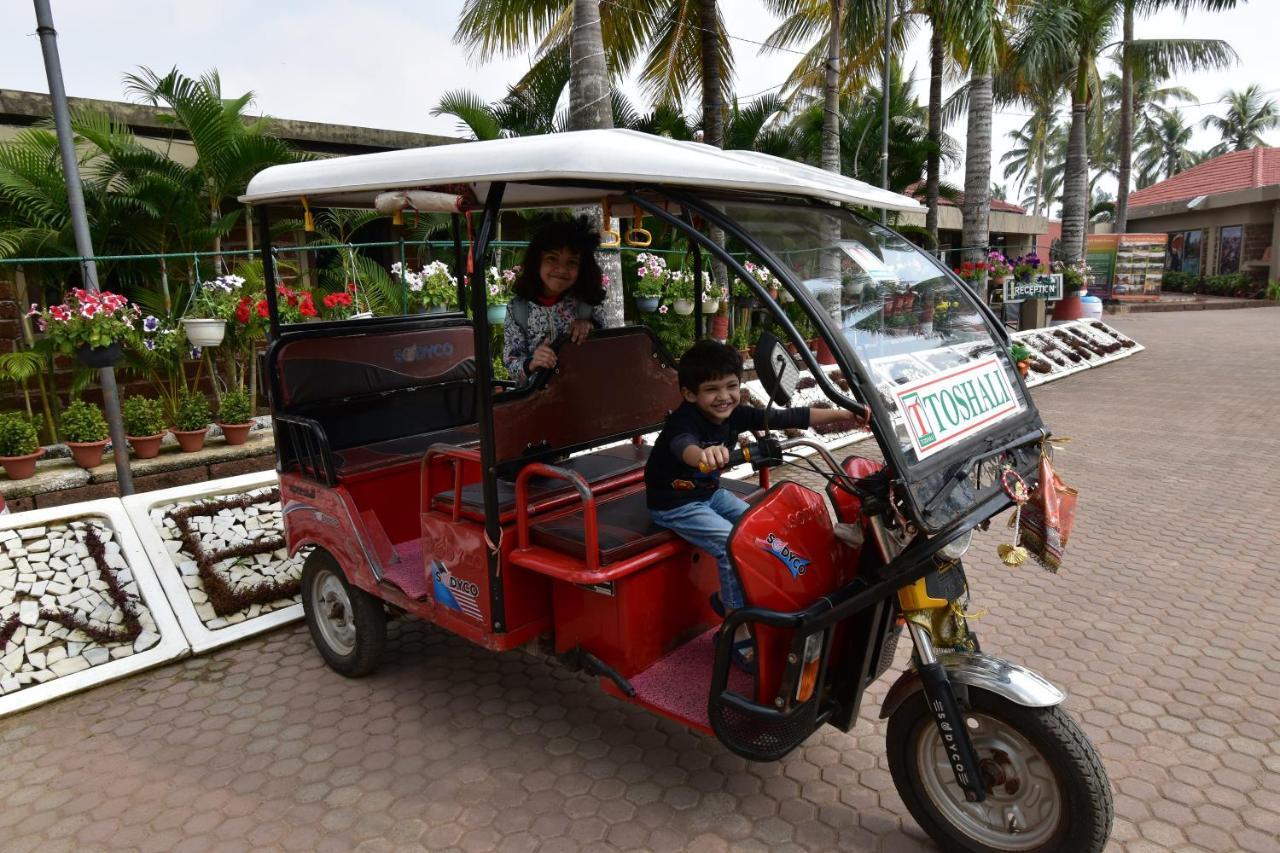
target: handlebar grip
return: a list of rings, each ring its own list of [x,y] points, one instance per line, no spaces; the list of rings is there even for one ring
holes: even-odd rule
[[[760,445],[752,443],[731,451],[727,463],[722,467],[731,468],[749,462],[760,457]],[[704,463],[698,465],[700,473],[711,473],[715,468]]]

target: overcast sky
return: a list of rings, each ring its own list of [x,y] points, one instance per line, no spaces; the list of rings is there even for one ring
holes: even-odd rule
[[[228,0],[175,3],[169,0],[52,0],[66,84],[69,95],[123,100],[122,75],[143,64],[162,71],[174,65],[191,75],[216,67],[222,75],[224,93],[236,94],[253,89],[258,110],[278,117],[455,135],[459,132],[452,119],[428,114],[444,92],[465,86],[488,100],[498,99],[529,65],[528,57],[501,58],[479,66],[451,41],[462,0],[363,0],[357,4],[346,0]],[[1190,75],[1176,82],[1191,88],[1202,104],[1183,108],[1191,121],[1220,110],[1223,91],[1257,82],[1280,99],[1280,0],[1251,0],[1233,13],[1165,14],[1138,22],[1137,37],[1227,38],[1241,56],[1239,65],[1227,71]],[[758,45],[778,23],[757,0],[720,0],[737,60],[736,91],[745,95],[778,88],[798,57],[786,53],[760,54]],[[31,8],[25,0],[0,0],[0,88],[48,92]],[[927,29],[907,57],[907,68],[914,67],[921,101],[927,96]],[[1001,181],[997,158],[1008,147],[1004,135],[1025,122],[1025,114],[1015,110],[997,116],[995,127],[997,159],[995,179]],[[1206,148],[1217,140],[1206,131],[1198,132],[1193,145]],[[957,138],[965,134],[962,122],[948,129]],[[639,106],[641,94],[630,85],[628,91]],[[1280,134],[1272,133],[1267,141],[1280,144]],[[962,173],[949,178],[959,185]]]

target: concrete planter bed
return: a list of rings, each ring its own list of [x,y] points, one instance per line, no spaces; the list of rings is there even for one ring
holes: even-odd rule
[[[0,716],[182,656],[188,647],[130,524],[118,501],[100,501],[0,518]]]
[[[298,588],[304,556],[286,557],[275,472],[262,472],[132,496],[123,501],[192,650],[199,653],[301,618]]]

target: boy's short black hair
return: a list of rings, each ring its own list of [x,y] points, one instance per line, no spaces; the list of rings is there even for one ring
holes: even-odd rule
[[[681,358],[678,365],[678,379],[680,387],[696,393],[702,383],[719,379],[732,375],[741,380],[743,372],[743,361],[738,351],[729,345],[705,338],[694,343]]]

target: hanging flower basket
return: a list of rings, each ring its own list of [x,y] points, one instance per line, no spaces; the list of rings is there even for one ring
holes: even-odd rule
[[[635,299],[637,310],[643,313],[652,313],[656,312],[661,298],[657,296],[637,296]]]
[[[201,318],[183,318],[182,322],[187,338],[193,346],[207,347],[218,346],[224,338],[226,322],[224,320]]]
[[[716,299],[702,299],[702,310],[704,314],[712,315],[717,313],[719,308],[719,301]]]
[[[689,315],[693,313],[694,309],[694,302],[690,299],[676,299],[673,304],[673,309],[677,315]]]
[[[486,310],[488,325],[494,325],[503,324],[507,311],[507,305],[505,304],[488,305]]]
[[[118,362],[121,356],[121,346],[118,341],[108,345],[95,347],[85,344],[77,347],[76,354],[80,361],[91,368],[102,368],[111,367]]]

